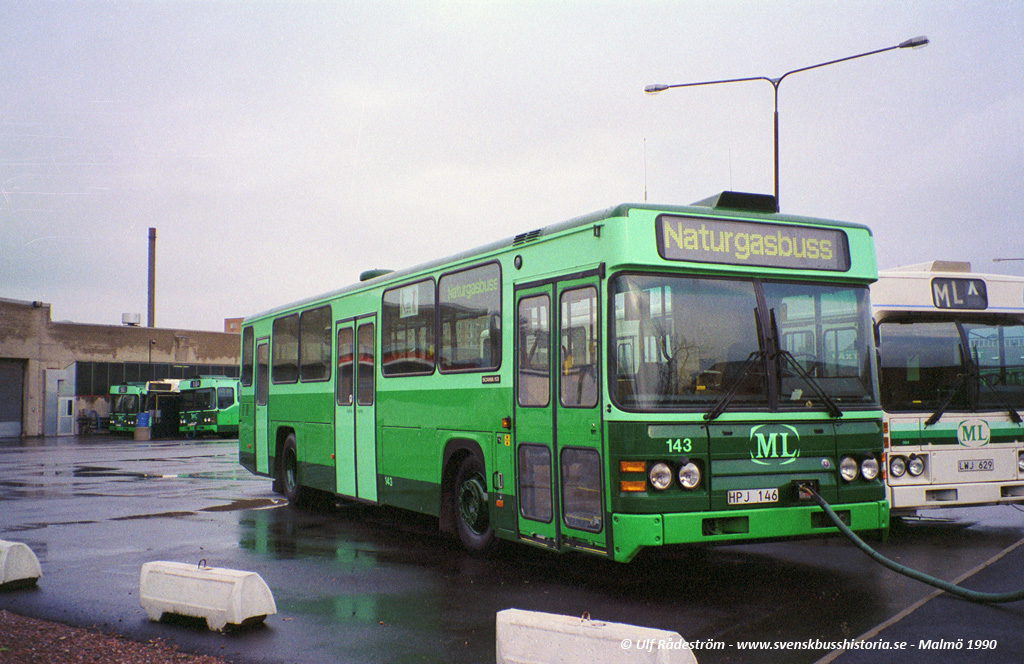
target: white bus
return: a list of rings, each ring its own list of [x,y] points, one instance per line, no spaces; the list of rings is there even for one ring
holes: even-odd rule
[[[891,509],[893,515],[908,515],[925,508],[1024,502],[1024,425],[1020,422],[1024,406],[1024,277],[972,273],[970,263],[935,261],[878,272],[880,278],[871,290],[878,345],[881,401],[885,416],[885,472]]]

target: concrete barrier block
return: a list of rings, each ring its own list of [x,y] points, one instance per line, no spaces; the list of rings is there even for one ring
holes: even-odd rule
[[[37,557],[31,549],[23,543],[0,540],[0,588],[5,590],[30,586],[35,584],[42,575],[41,567]]]
[[[618,623],[609,623],[582,618],[510,609],[498,612],[496,622],[496,664],[591,664],[598,661],[604,664],[697,664],[693,653],[679,633]]]
[[[270,590],[258,573],[174,562],[154,561],[145,563],[141,568],[139,595],[140,603],[151,620],[157,621],[167,614],[204,618],[209,629],[221,632],[227,625],[246,626],[261,622],[269,615],[276,614],[276,606]]]

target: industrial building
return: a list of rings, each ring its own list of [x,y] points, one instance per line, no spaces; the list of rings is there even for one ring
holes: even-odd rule
[[[0,298],[0,437],[76,434],[78,415],[94,411],[100,419],[109,414],[109,389],[111,385],[166,378],[185,378],[201,374],[238,376],[239,335],[231,333],[156,328],[133,325],[112,326],[51,321],[51,305],[39,301],[31,302]]]

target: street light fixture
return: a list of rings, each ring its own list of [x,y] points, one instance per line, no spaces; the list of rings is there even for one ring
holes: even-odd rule
[[[779,211],[779,132],[778,109],[778,92],[780,83],[789,75],[892,50],[909,48],[914,49],[924,47],[929,43],[929,39],[923,35],[903,41],[897,45],[862,53],[792,70],[787,72],[776,78],[771,78],[764,76],[749,77],[678,84],[657,84],[645,86],[644,92],[648,94],[655,94],[669,89],[761,80],[769,82],[774,87],[774,170],[776,211]]]

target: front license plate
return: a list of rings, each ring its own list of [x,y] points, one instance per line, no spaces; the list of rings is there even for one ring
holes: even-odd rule
[[[960,472],[983,471],[990,471],[994,470],[994,459],[976,459],[972,460],[958,460],[958,469]]]
[[[766,488],[764,489],[738,490],[732,490],[727,492],[727,504],[732,505],[757,504],[778,502],[778,488]]]

